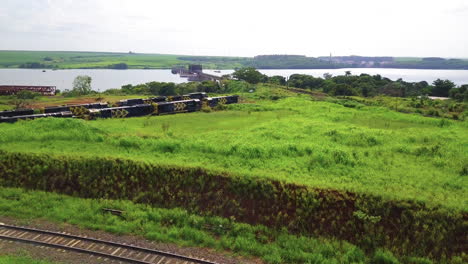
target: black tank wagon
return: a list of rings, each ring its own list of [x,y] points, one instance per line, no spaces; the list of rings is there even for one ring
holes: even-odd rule
[[[96,109],[107,108],[109,107],[107,103],[92,103],[94,104],[89,104],[71,105],[65,106],[51,107],[47,107],[44,109],[44,113],[53,113],[67,111],[71,111],[72,108],[81,107],[83,107],[87,109]]]
[[[215,107],[220,104],[229,104],[238,103],[238,95],[214,97],[207,97],[206,93],[200,92],[179,96],[167,97],[163,96],[145,99],[137,99],[121,100],[116,107],[110,107],[105,103],[100,103],[51,107],[44,108],[44,114],[33,114],[34,110],[30,109],[0,112],[0,123],[4,122],[11,123],[21,120],[27,120],[48,117],[75,117],[87,119],[102,118],[115,118],[136,117],[150,115],[172,114],[179,113],[200,111],[203,106]],[[174,101],[175,98],[182,99]]]
[[[19,109],[19,110],[1,111],[0,113],[0,117],[9,117],[25,115],[32,115],[34,114],[34,110],[32,109]]]

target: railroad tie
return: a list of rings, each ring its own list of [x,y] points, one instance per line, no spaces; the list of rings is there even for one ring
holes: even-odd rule
[[[144,264],[156,263],[161,264],[186,263],[216,264],[216,263],[190,257],[157,250],[103,240],[94,238],[89,238],[82,236],[76,236],[71,234],[42,230],[30,228],[6,225],[0,223],[0,243],[8,242],[6,243],[30,243],[42,248],[51,248],[59,252],[75,251],[97,257],[98,259],[106,262],[112,260],[135,263]]]

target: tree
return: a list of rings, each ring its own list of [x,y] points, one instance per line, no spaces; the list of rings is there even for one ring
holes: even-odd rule
[[[73,82],[73,88],[72,90],[73,94],[79,95],[83,95],[90,94],[92,91],[91,84],[92,78],[89,76],[84,75],[80,75],[75,78]]]
[[[111,69],[128,69],[128,65],[125,63],[116,63],[118,64],[114,64],[107,66]]]
[[[286,85],[286,81],[285,77],[277,75],[273,76],[268,78],[268,82],[271,83],[279,85]]]
[[[438,79],[433,82],[434,87],[432,90],[432,91],[431,95],[436,96],[444,97],[448,97],[449,96],[449,92],[451,89],[456,87],[456,85],[452,82],[449,80],[444,80]]]
[[[348,96],[354,95],[357,94],[353,91],[352,87],[346,84],[338,84],[331,90],[331,94],[337,96],[343,95]]]
[[[289,85],[293,87],[308,89],[320,89],[324,82],[324,79],[320,78],[316,78],[310,75],[300,74],[295,74],[291,75],[288,81]]]
[[[324,79],[327,80],[331,79],[333,76],[332,74],[328,73],[324,73],[323,76]]]
[[[458,88],[452,88],[449,92],[449,97],[454,99],[458,101],[468,101],[468,84],[464,84],[466,85],[462,85]]]
[[[256,84],[260,82],[265,82],[268,78],[267,76],[261,73],[254,68],[252,67],[245,67],[247,68],[242,68],[237,70],[233,73],[233,77],[239,80],[243,80],[252,84]]]

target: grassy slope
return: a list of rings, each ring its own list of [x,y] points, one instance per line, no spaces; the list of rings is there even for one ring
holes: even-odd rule
[[[41,120],[0,125],[0,149],[66,155],[109,156],[151,161],[156,163],[203,167],[217,171],[226,171],[247,176],[260,176],[312,186],[343,189],[380,195],[395,199],[413,199],[466,211],[467,198],[465,194],[467,189],[467,181],[462,172],[468,165],[467,153],[468,143],[466,136],[468,131],[467,122],[450,121],[394,112],[383,108],[371,107],[352,109],[326,102],[313,101],[305,97],[294,97],[273,102],[260,100],[252,104],[233,105],[226,112],[197,113],[126,119],[111,119],[86,122],[81,120]]]
[[[22,223],[26,223],[30,219],[44,219],[58,223],[65,222],[85,228],[110,232],[118,234],[130,234],[139,235],[151,240],[167,243],[175,243],[184,246],[207,247],[226,251],[231,251],[237,254],[260,257],[268,263],[307,263],[307,259],[316,261],[311,263],[368,263],[368,259],[362,250],[346,242],[329,239],[311,238],[289,234],[285,231],[276,231],[260,225],[254,226],[235,222],[229,219],[217,217],[199,216],[187,212],[181,209],[170,209],[152,208],[148,206],[125,201],[82,199],[68,196],[36,191],[27,191],[11,188],[0,188],[0,215],[15,217]],[[125,211],[124,216],[120,217],[109,214],[103,214],[100,208],[117,208]]]

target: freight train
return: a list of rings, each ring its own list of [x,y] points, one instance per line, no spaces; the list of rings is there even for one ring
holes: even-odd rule
[[[34,114],[34,110],[30,109],[7,111],[0,112],[0,123],[12,123],[21,120],[27,120],[46,117],[79,118],[87,119],[104,118],[116,118],[135,117],[149,115],[155,115],[170,114],[200,111],[202,107],[214,107],[221,104],[229,104],[238,103],[238,95],[214,97],[209,97],[204,93],[192,93],[187,95],[177,96],[163,96],[145,99],[135,99],[121,100],[114,107],[104,103],[87,104],[53,107],[46,107],[41,114]]]

